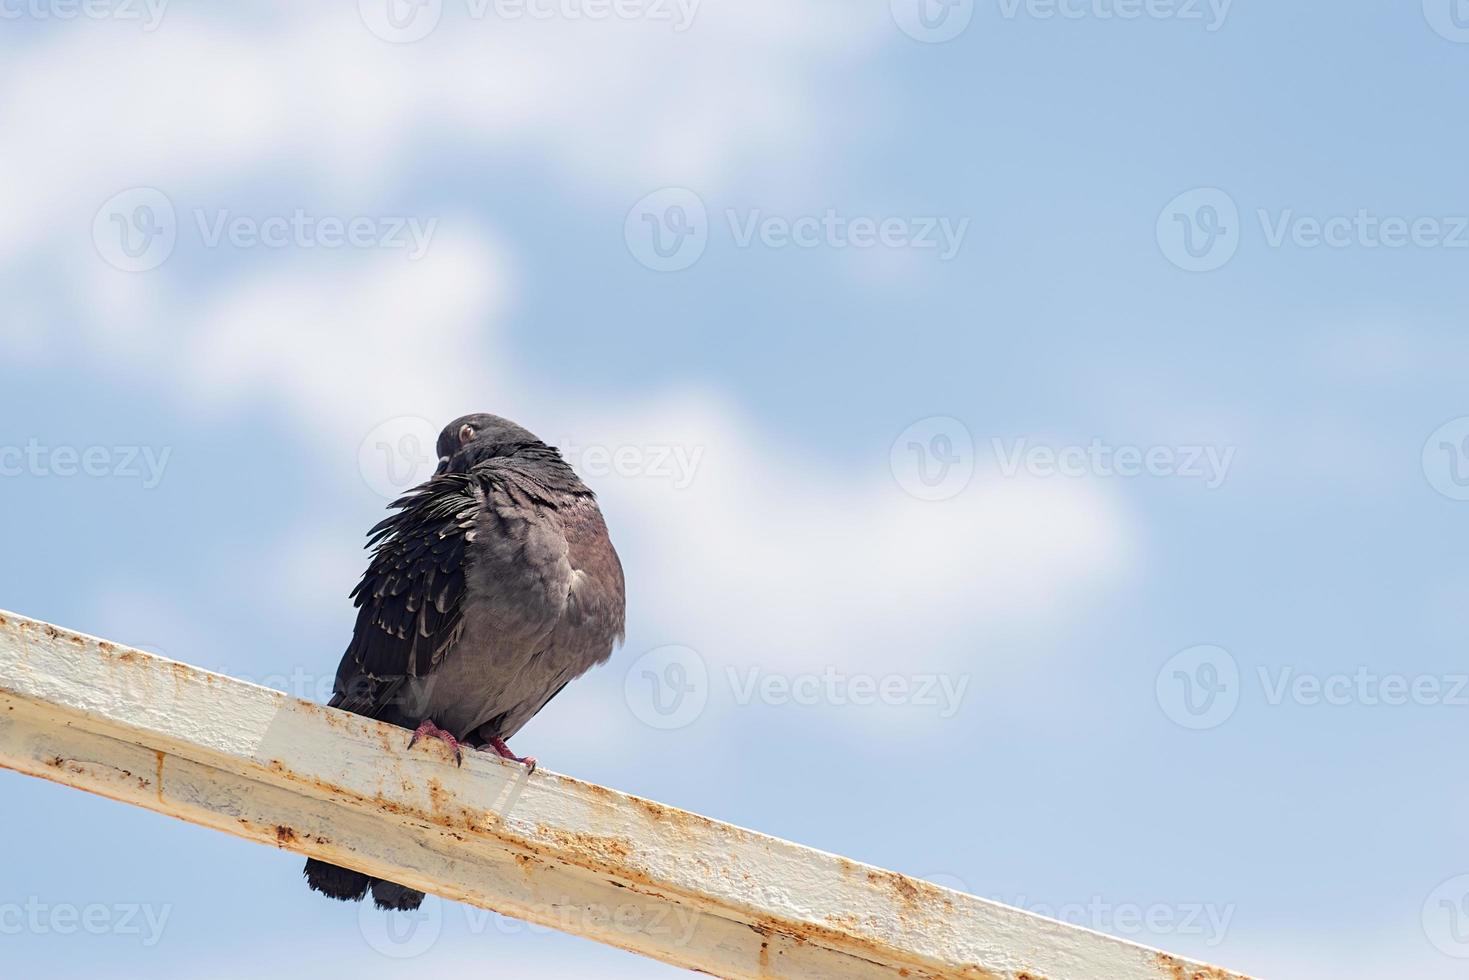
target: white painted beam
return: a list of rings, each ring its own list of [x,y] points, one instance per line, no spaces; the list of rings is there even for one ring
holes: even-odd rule
[[[408,752],[406,731],[9,613],[0,612],[0,765],[425,890],[722,977],[953,977],[1027,980],[1238,980],[1235,974],[542,770],[528,776],[522,767],[474,752],[457,769],[441,745],[429,741]]]

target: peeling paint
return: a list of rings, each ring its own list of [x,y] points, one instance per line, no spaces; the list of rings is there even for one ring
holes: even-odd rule
[[[1156,958],[1167,980],[1249,980],[1242,975],[1226,971],[1216,967],[1203,966],[1183,960],[1170,954],[1159,952]]]
[[[684,947],[649,933],[634,938],[583,922],[573,932],[710,974],[892,977],[1034,980],[1085,975],[1130,980],[1244,980],[1242,976],[1039,918],[603,787],[552,774],[510,781],[481,763],[454,769],[447,753],[407,752],[407,732],[142,653],[17,617],[0,617],[0,674],[13,697],[0,736],[0,765],[272,845],[386,875],[445,896],[555,925],[538,895],[571,893],[550,908],[626,903],[699,916],[698,941]],[[162,792],[166,759],[174,791]]]

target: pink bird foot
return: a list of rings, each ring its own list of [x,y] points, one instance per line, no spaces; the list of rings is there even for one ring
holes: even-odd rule
[[[522,764],[528,767],[528,772],[533,773],[536,769],[538,764],[536,759],[531,756],[522,757],[515,755],[502,738],[496,737],[479,748],[484,751],[493,751],[502,758]]]
[[[421,738],[431,738],[439,740],[448,745],[453,752],[457,766],[462,766],[462,754],[461,743],[448,731],[438,728],[432,720],[425,719],[414,732],[408,747],[412,749]]]

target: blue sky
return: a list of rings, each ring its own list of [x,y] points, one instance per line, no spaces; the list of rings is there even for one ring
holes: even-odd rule
[[[915,0],[719,0],[634,5],[638,17],[596,19],[574,2],[520,8],[443,0],[389,21],[383,4],[107,5],[76,19],[42,0],[0,6],[0,476],[10,560],[0,564],[0,606],[314,697],[349,636],[363,537],[443,421],[479,409],[510,416],[565,448],[599,493],[629,578],[628,642],[610,664],[573,685],[515,740],[550,768],[1265,977],[1461,976],[1469,953],[1469,800],[1449,761],[1463,734],[1469,401],[1464,392],[1469,206],[1463,183],[1469,8],[1457,0],[1399,4],[996,0],[919,8]],[[9,963],[55,976],[308,976],[346,964],[363,976],[398,975],[404,961],[376,918],[306,893],[296,858],[18,776],[2,774],[0,942]],[[434,904],[410,958],[413,970],[641,977],[676,972],[612,949]],[[65,909],[105,908],[97,935],[68,933]]]

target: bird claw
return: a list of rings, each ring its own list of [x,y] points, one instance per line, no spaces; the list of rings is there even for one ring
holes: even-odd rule
[[[536,757],[530,756],[523,757],[515,755],[502,738],[496,737],[479,747],[482,751],[490,751],[505,759],[519,763],[526,766],[529,774],[535,772],[538,764]]]
[[[460,742],[451,733],[436,726],[432,720],[424,720],[414,732],[408,746],[409,750],[413,748],[421,738],[432,738],[444,742],[452,750],[457,767],[462,765],[463,756]]]

